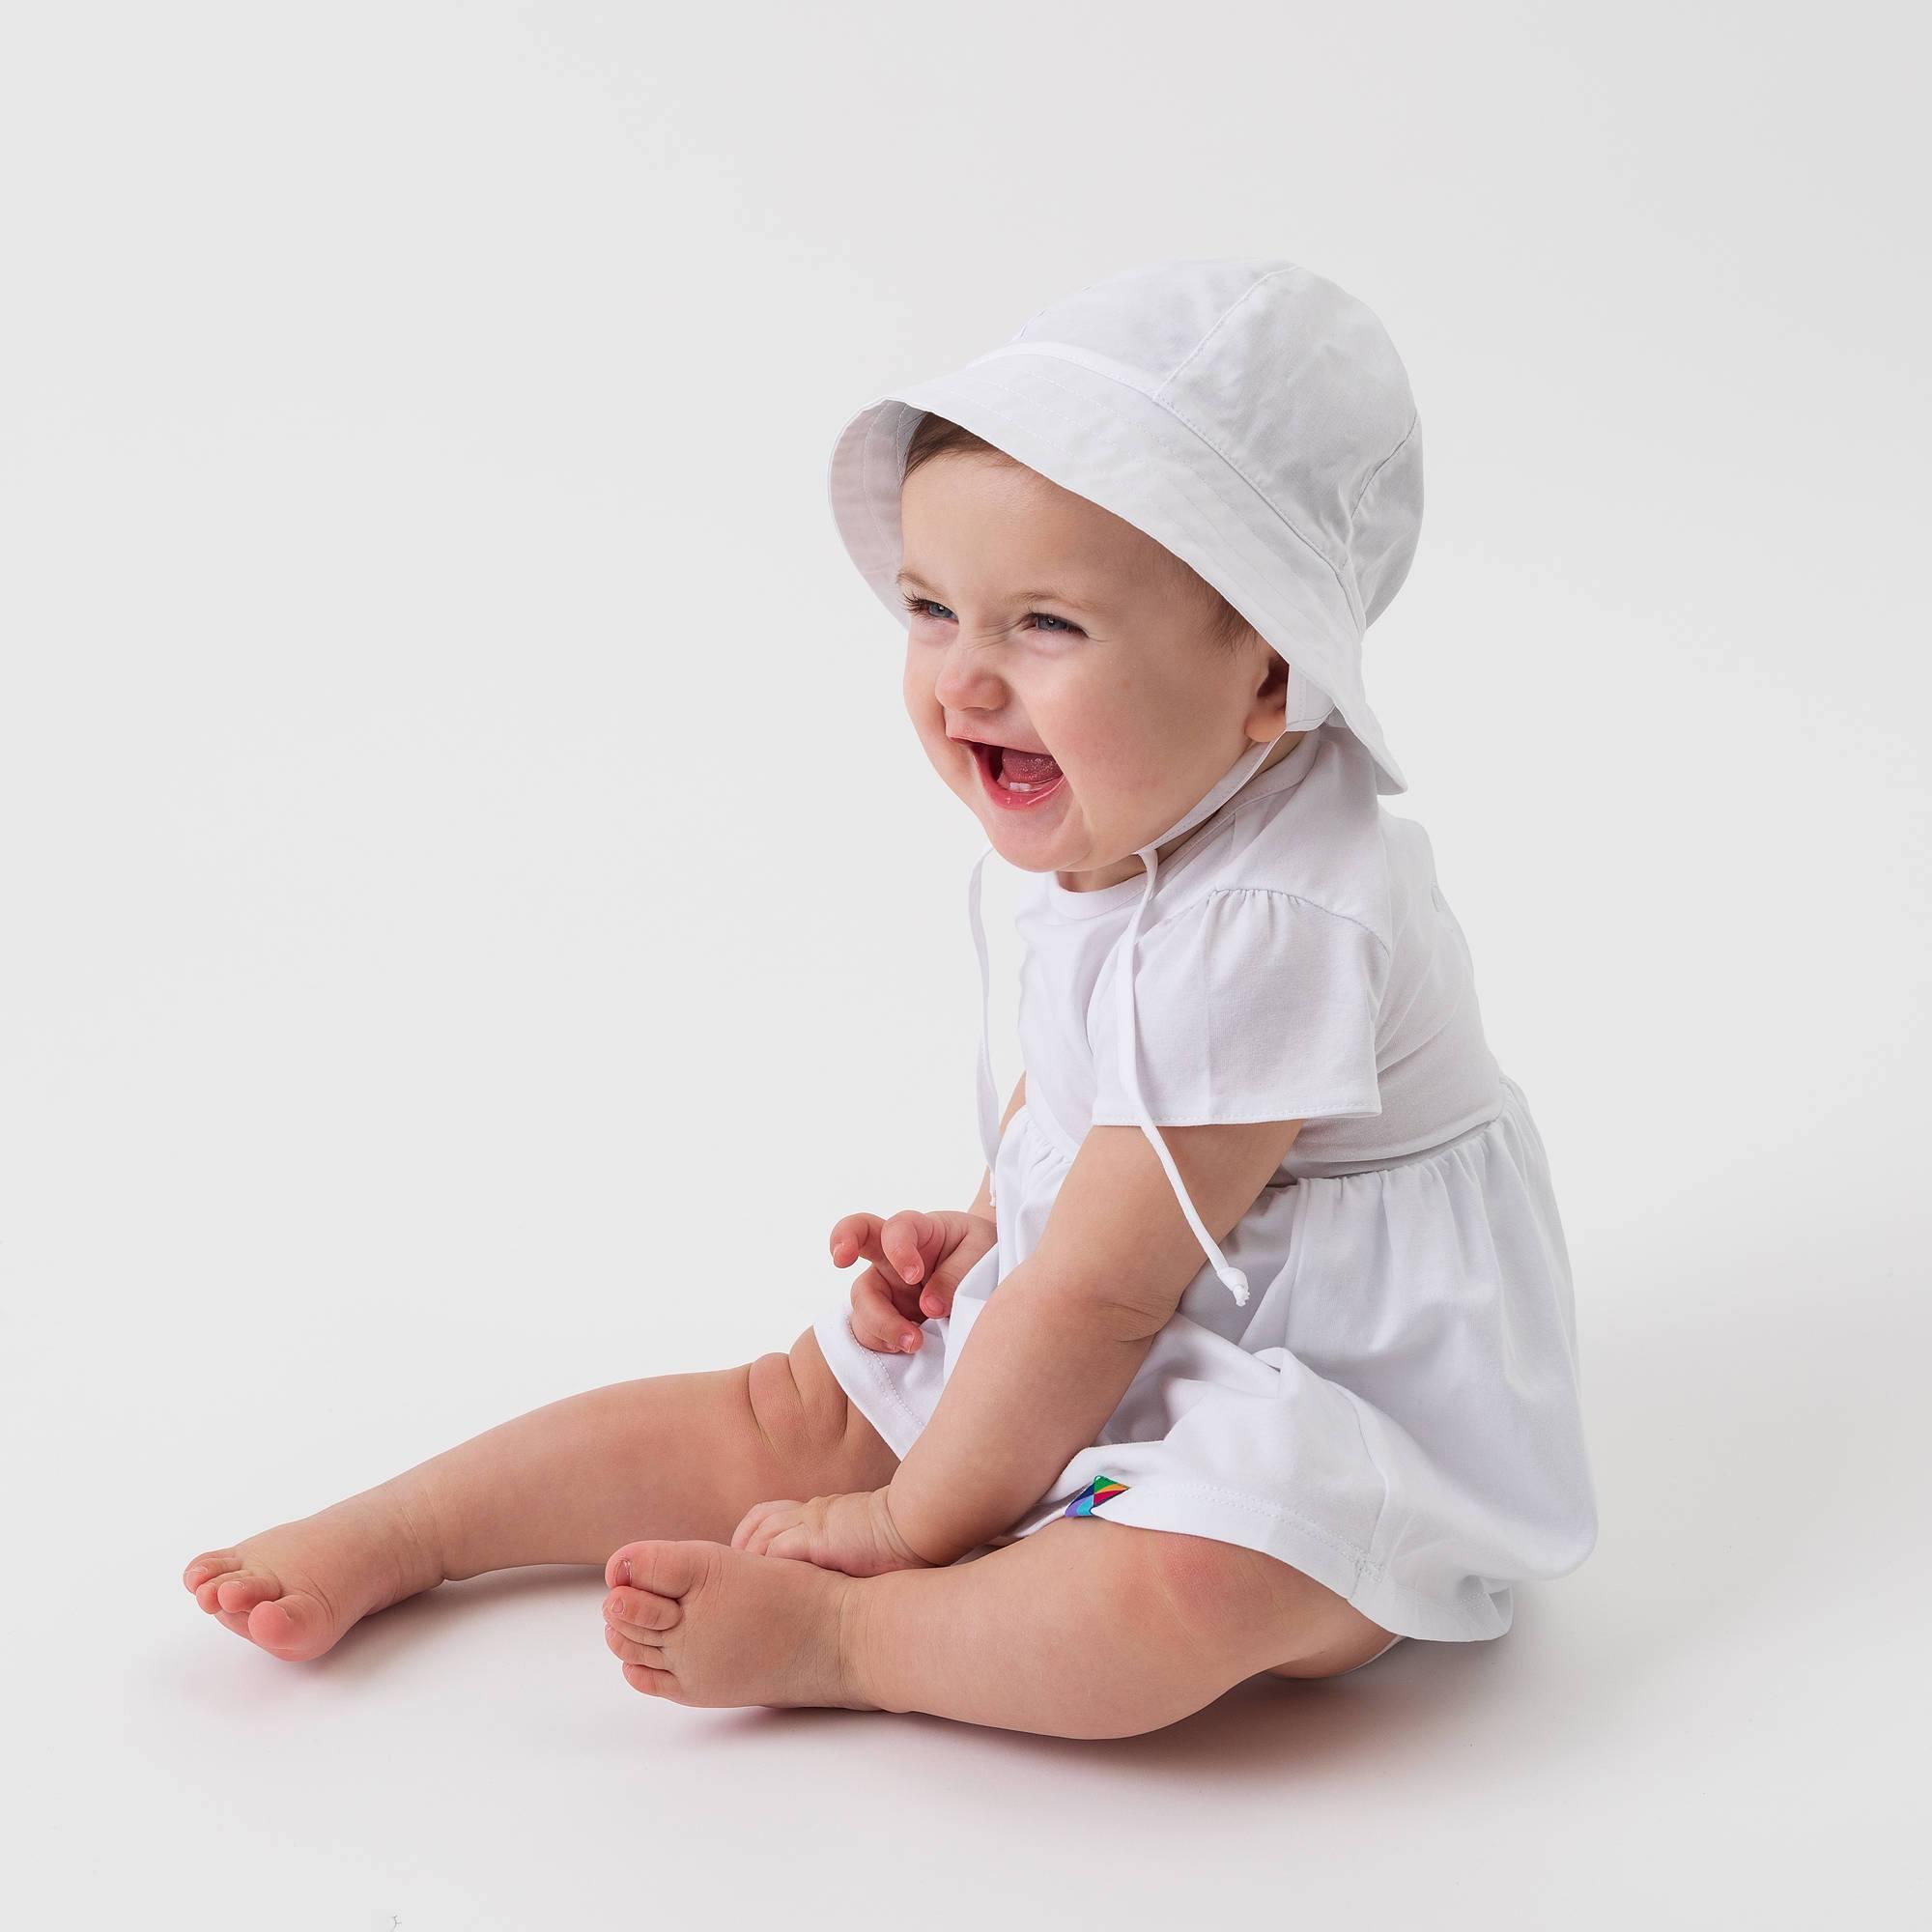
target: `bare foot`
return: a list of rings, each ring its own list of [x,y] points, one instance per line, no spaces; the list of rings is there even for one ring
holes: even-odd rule
[[[623,1661],[625,1678],[636,1690],[693,1706],[766,1705],[878,1709],[860,1695],[851,1681],[845,1633],[860,1579],[795,1559],[751,1554],[704,1540],[634,1542],[615,1551],[607,1564],[606,1645]]]
[[[182,1579],[204,1611],[270,1654],[286,1661],[308,1661],[327,1651],[359,1618],[442,1582],[442,1570],[417,1514],[401,1493],[385,1484],[305,1518],[270,1528],[231,1548],[206,1550],[187,1565]]]

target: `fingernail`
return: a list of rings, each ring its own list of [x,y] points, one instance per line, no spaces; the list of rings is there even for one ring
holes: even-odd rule
[[[922,1297],[921,1305],[925,1314],[937,1316],[938,1311],[936,1297],[929,1293]]]
[[[909,1282],[917,1282],[923,1275],[923,1263],[916,1258],[907,1264],[904,1278]]]

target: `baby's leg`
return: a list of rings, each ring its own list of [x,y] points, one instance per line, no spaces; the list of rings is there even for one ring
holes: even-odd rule
[[[696,1541],[639,1543],[615,1551],[607,1570],[607,1641],[635,1689],[691,1705],[811,1704],[936,1715],[968,1722],[1071,1738],[1117,1738],[1158,1729],[1202,1709],[1235,1685],[1291,1660],[1302,1675],[1335,1674],[1387,1640],[1386,1631],[1365,1645],[1361,1618],[1345,1600],[1285,1563],[1251,1549],[1204,1538],[1128,1526],[1094,1518],[1055,1520],[1028,1537],[953,1566],[860,1578]]]
[[[757,1501],[877,1488],[890,1481],[897,1460],[833,1377],[810,1328],[789,1350],[732,1368],[633,1379],[575,1395],[513,1419],[332,1507],[195,1558],[182,1578],[204,1610],[278,1657],[298,1661],[323,1654],[357,1618],[440,1583],[501,1568],[553,1563],[602,1566],[615,1547],[639,1535],[727,1541],[743,1515]]]

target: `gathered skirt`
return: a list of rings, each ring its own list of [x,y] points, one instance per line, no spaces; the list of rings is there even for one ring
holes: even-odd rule
[[[1377,1168],[1272,1181],[1221,1246],[1251,1282],[1249,1304],[1239,1308],[1205,1262],[1095,1441],[1074,1455],[1037,1504],[969,1555],[980,1556],[1071,1514],[1216,1539],[1269,1553],[1309,1575],[1393,1634],[1434,1640],[1482,1640],[1504,1634],[1514,1618],[1512,1585],[1564,1576],[1583,1563],[1596,1543],[1597,1508],[1583,1428],[1572,1275],[1544,1148],[1521,1090],[1505,1075],[1497,1116],[1426,1152]],[[1000,1239],[957,1286],[950,1316],[925,1321],[923,1347],[908,1356],[867,1350],[851,1334],[848,1280],[812,1323],[827,1362],[852,1401],[901,1458],[926,1426],[980,1309],[1037,1244],[1072,1157],[1021,1104],[1006,1125],[993,1177]]]

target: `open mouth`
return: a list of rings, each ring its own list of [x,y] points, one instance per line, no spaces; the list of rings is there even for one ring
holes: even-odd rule
[[[1055,793],[1064,782],[1065,773],[1051,755],[1018,751],[1006,747],[973,741],[972,748],[982,783],[991,797],[1008,809],[1022,809],[1039,804]]]

